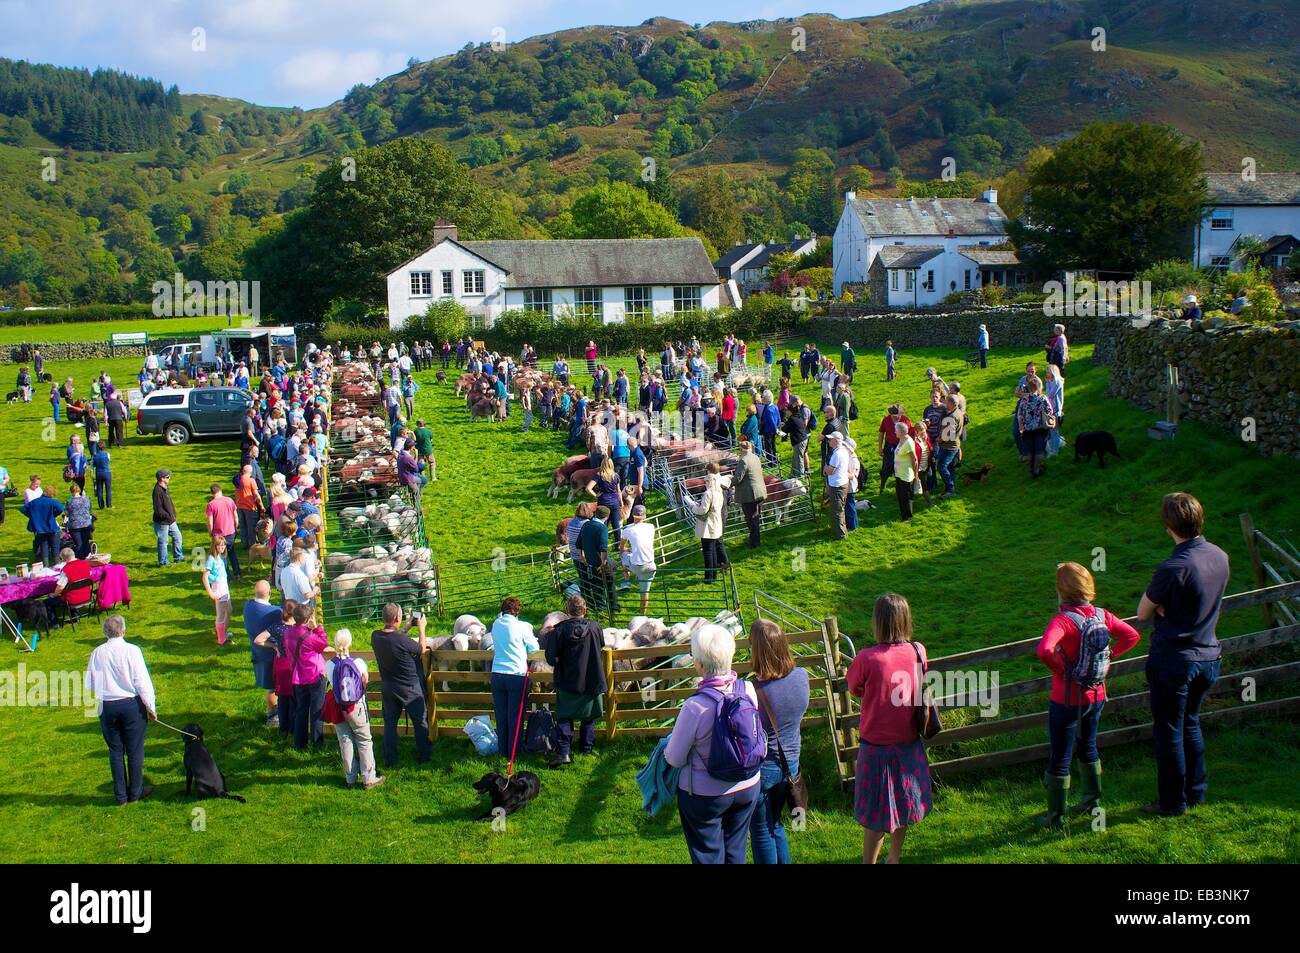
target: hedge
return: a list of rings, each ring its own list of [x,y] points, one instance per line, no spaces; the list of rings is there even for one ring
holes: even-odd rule
[[[684,313],[656,319],[636,319],[607,324],[567,315],[553,319],[542,312],[507,311],[498,317],[492,329],[473,333],[492,348],[504,352],[517,352],[523,343],[531,343],[540,355],[581,353],[589,340],[596,340],[604,353],[628,353],[641,348],[657,353],[665,341],[698,337],[703,341],[719,341],[730,332],[754,343],[764,336],[787,335],[801,316],[785,298],[773,295],[755,295],[748,298],[741,309]],[[365,320],[329,321],[321,331],[327,342],[341,341],[352,347],[377,341],[384,344],[401,340],[428,339],[440,343],[469,332],[469,315],[461,313],[461,331],[446,313],[416,316],[397,332],[389,329],[382,315],[368,315]]]
[[[107,304],[92,304],[68,308],[56,308],[28,311],[21,310],[0,311],[0,326],[30,326],[34,325],[114,321],[136,321],[155,318],[152,304],[145,303],[123,305]]]

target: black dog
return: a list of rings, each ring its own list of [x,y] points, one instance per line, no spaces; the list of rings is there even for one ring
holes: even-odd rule
[[[227,792],[224,776],[217,767],[215,761],[203,742],[203,729],[195,724],[188,724],[181,729],[185,734],[184,764],[186,775],[186,796],[191,795],[193,789],[197,789],[198,798],[220,797],[235,800],[241,803],[246,803],[244,798]]]
[[[963,481],[968,484],[984,480],[987,478],[994,468],[994,465],[986,463],[973,472],[961,474]]]
[[[522,808],[526,803],[537,797],[540,792],[540,780],[536,774],[528,771],[520,771],[509,778],[495,771],[485,775],[472,786],[481,793],[488,794],[491,800],[491,808],[475,819],[478,821],[493,821],[498,808],[504,812],[500,816],[507,816]]]
[[[1075,440],[1075,461],[1078,462],[1081,456],[1086,460],[1090,461],[1095,452],[1100,468],[1105,469],[1105,455],[1109,453],[1118,459],[1120,456],[1114,436],[1108,431],[1090,431],[1078,434]]]
[[[38,382],[43,383],[52,383],[53,381],[52,374],[48,372],[44,372],[38,376]]]
[[[20,395],[18,391],[14,391],[8,393],[6,398],[8,403],[12,404],[17,402]]]

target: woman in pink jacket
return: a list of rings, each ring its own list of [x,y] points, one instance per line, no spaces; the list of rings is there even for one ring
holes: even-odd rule
[[[1092,606],[1096,584],[1090,572],[1079,563],[1069,562],[1059,565],[1055,581],[1060,605],[1044,632],[1037,649],[1038,658],[1053,672],[1049,711],[1049,765],[1043,781],[1047,788],[1048,812],[1034,818],[1039,825],[1055,829],[1061,827],[1070,783],[1070,765],[1077,746],[1083,797],[1073,812],[1094,814],[1101,806],[1101,767],[1096,741],[1100,715],[1106,700],[1104,679],[1096,684],[1082,684],[1076,668],[1080,662],[1082,629],[1091,629],[1099,636],[1108,633],[1107,648],[1114,659],[1138,644],[1139,632],[1106,610]],[[1091,620],[1099,616],[1107,632],[1099,634]]]
[[[313,609],[304,603],[294,608],[294,623],[285,629],[283,639],[286,656],[292,661],[292,680],[294,688],[294,745],[299,750],[307,748],[310,726],[310,740],[318,744],[323,738],[321,716],[325,695],[323,676],[325,664],[322,653],[328,643],[325,629],[318,625],[312,625]]]

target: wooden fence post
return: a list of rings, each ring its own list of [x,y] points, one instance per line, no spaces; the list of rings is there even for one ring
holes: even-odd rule
[[[613,741],[616,733],[616,716],[615,683],[613,677],[613,650],[608,647],[602,647],[602,661],[607,684],[605,704],[606,732],[607,741]]]
[[[832,655],[833,669],[830,676],[833,679],[838,678],[844,666],[839,643],[840,635],[837,616],[827,616],[824,623]],[[834,739],[837,749],[835,757],[839,757],[839,748],[849,746],[849,730],[840,724],[840,717],[850,711],[847,688],[840,691],[835,719],[836,731]]]
[[[1249,512],[1243,512],[1240,516],[1242,530],[1252,568],[1256,588],[1264,588],[1270,584],[1265,574],[1252,518]],[[1261,606],[1267,625],[1271,628],[1277,625],[1271,604],[1265,603]]]

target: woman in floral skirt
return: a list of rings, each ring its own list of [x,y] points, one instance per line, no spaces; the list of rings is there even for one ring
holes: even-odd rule
[[[920,690],[921,671],[926,655],[924,646],[912,640],[912,618],[909,605],[903,596],[889,592],[877,598],[872,615],[875,644],[858,652],[847,675],[849,691],[861,701],[855,792],[855,816],[865,830],[863,863],[875,864],[886,832],[890,842],[886,863],[898,864],[907,828],[923,819],[932,809],[932,791],[926,751],[915,724],[914,713]]]

